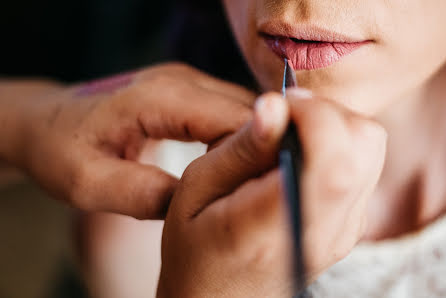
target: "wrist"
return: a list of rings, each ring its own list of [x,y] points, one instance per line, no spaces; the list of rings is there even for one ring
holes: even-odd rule
[[[45,99],[50,93],[60,89],[62,87],[54,82],[44,81],[0,81],[0,159],[14,166],[22,169],[26,169],[27,152],[32,149],[32,140],[33,131],[37,129],[41,125],[42,117],[42,111],[49,108],[48,103]]]

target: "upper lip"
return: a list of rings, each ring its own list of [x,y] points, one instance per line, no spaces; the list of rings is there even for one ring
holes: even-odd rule
[[[299,25],[293,25],[285,22],[270,21],[262,23],[258,27],[258,31],[260,35],[279,38],[291,38],[299,40],[311,41],[320,42],[343,43],[355,43],[367,41],[368,40],[360,37],[349,36],[338,32],[329,30],[319,27],[315,26],[298,24]]]

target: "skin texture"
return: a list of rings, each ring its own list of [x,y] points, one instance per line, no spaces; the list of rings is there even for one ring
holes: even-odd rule
[[[80,87],[76,95],[80,97],[90,96],[98,94],[111,93],[120,89],[128,86],[134,81],[136,73],[125,73],[113,77],[100,80],[92,81],[94,82],[87,83]]]
[[[316,98],[305,104],[304,113],[293,112],[299,104],[293,103],[290,110],[294,120],[299,126],[303,143],[314,162],[305,168],[305,242],[310,281],[348,253],[355,244],[362,239],[375,241],[394,237],[420,229],[446,212],[446,190],[443,182],[446,178],[446,130],[446,105],[444,100],[446,75],[444,68],[446,49],[444,37],[446,2],[440,0],[418,1],[381,1],[223,0],[229,20],[241,50],[263,90],[278,90],[281,83],[283,65],[258,36],[259,25],[281,19],[300,26],[317,26],[359,39],[371,39],[372,43],[325,69],[297,72],[299,85],[312,90],[315,96],[296,96]],[[265,182],[275,180],[273,172],[248,183],[257,186],[247,195],[236,191],[228,196],[238,198],[232,209],[237,211],[244,202],[251,202],[243,213],[229,212],[220,214],[221,222],[230,222],[232,228],[226,234],[216,227],[215,231],[230,246],[216,247],[215,236],[208,232],[197,233],[207,226],[215,227],[216,219],[174,217],[185,210],[174,202],[175,213],[169,214],[163,237],[163,265],[158,297],[183,297],[192,292],[197,297],[260,297],[268,293],[272,297],[288,297],[290,286],[286,269],[286,236],[283,232],[281,209],[275,196],[268,197],[278,208],[263,208],[256,204],[256,194],[279,188]],[[129,248],[139,247],[138,251],[133,250],[131,256],[135,267],[139,260],[149,261],[152,257],[145,252],[153,243],[149,239],[160,236],[158,232],[147,238],[141,237],[120,250],[112,252],[106,248],[121,242],[112,237],[91,243],[97,256],[111,260],[127,256]],[[130,289],[145,283],[146,278],[127,280],[128,272],[119,271],[122,265],[108,271],[105,263],[95,263],[96,272],[111,273],[111,280],[122,280],[121,284],[113,284],[113,289]],[[388,144],[383,171],[376,187],[374,183],[380,170],[365,170],[368,161],[378,168],[383,156],[384,133],[367,117],[373,117],[388,133]],[[272,252],[266,262],[268,270],[264,275],[256,274],[265,268],[265,259],[251,260],[261,250]],[[184,190],[185,179],[194,188],[189,176],[194,176],[193,169],[189,168],[179,187]],[[115,223],[130,233],[135,231],[136,227],[115,219]],[[375,137],[367,136],[364,129],[359,129],[356,125],[374,127]],[[262,210],[272,219],[263,225],[264,214],[256,221],[256,214]],[[146,288],[138,297],[144,297],[153,290]],[[140,225],[139,234],[145,236],[146,226]],[[108,226],[102,229],[109,233],[116,229]],[[109,215],[98,219],[101,223],[109,219]],[[86,234],[93,238],[101,232],[92,235],[88,229]],[[188,257],[179,259],[178,251]],[[266,237],[271,240],[266,244],[261,240]],[[182,197],[176,192],[174,201]],[[227,197],[223,196],[221,202],[228,202]],[[259,288],[264,292],[260,294],[254,291]],[[243,162],[233,166],[242,167]],[[317,175],[326,175],[316,180]],[[232,260],[223,257],[229,254]],[[174,273],[177,268],[182,274]]]
[[[307,0],[282,0],[278,1],[264,0],[223,0],[237,41],[247,61],[264,90],[275,90],[280,84],[281,63],[265,45],[258,33],[268,23],[280,27],[279,22],[286,22],[298,27],[314,26],[333,31],[360,40],[372,40],[373,43],[344,58],[333,66],[315,71],[302,71],[297,74],[300,86],[310,89],[321,96],[335,100],[360,113],[374,115],[386,108],[393,102],[427,81],[430,76],[440,69],[446,58],[446,41],[444,37],[446,2],[441,0],[413,1],[399,0],[393,1],[381,0],[372,2],[365,0],[356,1],[330,0],[311,1]]]
[[[317,95],[304,102],[291,101],[291,118],[298,126],[306,160],[303,175],[304,247],[309,282],[348,254],[358,241],[364,238],[375,240],[398,236],[428,224],[432,219],[444,214],[446,194],[438,177],[445,177],[445,167],[434,168],[430,161],[438,162],[438,152],[445,152],[444,129],[444,104],[441,98],[445,90],[437,84],[440,76],[444,85],[443,66],[446,59],[446,45],[444,38],[446,4],[441,0],[423,1],[312,1],[224,0],[230,22],[243,54],[264,90],[276,89],[280,82],[283,64],[265,45],[258,33],[267,24],[280,27],[279,20],[306,28],[316,26],[333,30],[352,38],[373,41],[326,69],[297,72],[300,86],[310,88]],[[172,211],[167,218],[163,238],[163,262],[158,297],[174,297],[180,293],[192,297],[290,297],[290,277],[282,269],[287,267],[286,241],[277,235],[282,235],[279,223],[284,214],[278,216],[264,229],[261,219],[247,231],[243,229],[249,216],[268,209],[254,203],[243,214],[231,211],[248,201],[256,201],[256,192],[267,195],[271,201],[281,196],[267,191],[272,178],[267,174],[242,186],[228,196],[238,198],[229,203],[228,197],[223,197],[203,210],[203,214],[213,209],[213,216],[199,216],[179,223],[173,217],[183,219],[175,200],[181,193],[183,183],[192,188],[194,183],[187,177],[194,176],[193,169],[186,172],[174,197]],[[227,251],[215,245],[211,234],[208,239],[205,232],[196,233],[195,228],[210,226],[217,220],[224,223],[222,229],[228,243],[234,243],[233,239],[250,239],[230,245],[229,254],[237,260],[235,265],[223,258]],[[267,244],[248,238],[262,231],[275,238]],[[414,144],[414,135],[407,132],[417,132],[416,137],[434,147],[414,146],[413,153],[403,149]],[[385,154],[386,128],[394,138],[389,155]],[[253,150],[233,149],[239,151],[248,163]],[[267,266],[263,267],[265,258],[255,258],[259,251],[268,251]],[[199,237],[200,247],[194,247],[189,242]],[[367,117],[375,117],[381,124],[371,122]],[[386,167],[380,182],[381,170],[386,159]],[[183,247],[180,258],[176,251],[177,247]],[[220,236],[218,226],[213,231]],[[281,208],[270,208],[273,213]],[[243,162],[239,161],[238,166],[243,168]],[[248,258],[242,253],[248,250]],[[206,217],[207,223],[199,222]]]
[[[290,241],[279,171],[274,168],[274,160],[289,117],[301,127],[301,138],[307,159],[303,177],[304,246],[309,281],[346,255],[356,243],[363,233],[367,201],[376,185],[384,163],[386,134],[380,126],[373,122],[359,117],[328,101],[315,98],[302,100],[298,97],[291,97],[290,113],[286,101],[278,94],[271,93],[263,96],[257,104],[254,120],[221,145],[193,163],[187,169],[173,198],[164,229],[162,247],[162,267],[158,293],[158,297],[175,297],[180,293],[184,297],[292,297],[293,289],[290,264]],[[334,135],[338,136],[339,142],[334,142]]]
[[[190,166],[176,188],[163,235],[163,260],[158,297],[289,297],[291,289],[290,277],[287,270],[289,245],[281,200],[280,180],[274,165],[274,156],[287,116],[298,125],[306,156],[303,182],[304,202],[304,243],[307,253],[306,259],[310,281],[348,254],[360,239],[376,240],[395,237],[424,226],[445,212],[445,142],[444,65],[446,54],[444,34],[446,3],[441,0],[417,1],[309,1],[225,0],[225,5],[237,42],[264,91],[279,88],[283,63],[271,53],[258,36],[260,24],[281,19],[300,26],[318,26],[360,39],[371,39],[373,43],[355,52],[328,68],[297,73],[299,84],[313,91],[314,96],[300,94],[286,109],[279,95],[267,95],[269,111],[275,111],[273,116],[257,111],[255,120]],[[128,248],[141,248],[138,252],[132,251],[133,261],[149,259],[146,248],[153,244],[152,239],[143,234],[118,251],[109,252],[120,239],[111,236],[92,246],[101,248],[94,253],[115,260],[129,258]],[[110,280],[101,282],[109,287],[110,293],[123,293],[110,289],[132,289],[134,284],[143,283],[149,275],[139,274],[140,280],[129,280],[119,266],[111,268],[105,263],[95,263],[95,273],[109,272]],[[265,140],[255,127],[263,118],[271,134]],[[390,136],[388,152],[385,156],[386,130]],[[97,230],[88,235],[92,239],[102,231]],[[126,293],[118,297],[137,297]],[[147,292],[139,292],[143,298]],[[367,118],[372,116],[378,123]],[[194,98],[195,93],[186,98]]]
[[[446,44],[444,37],[446,3],[440,0],[420,1],[315,1],[223,0],[227,15],[241,50],[263,90],[277,89],[280,83],[283,64],[266,45],[259,33],[266,30],[280,30],[289,25],[311,35],[313,27],[332,31],[355,41],[368,40],[369,44],[359,49],[327,68],[297,72],[299,86],[311,89],[313,93],[333,101],[360,115],[373,118],[381,124],[391,136],[383,175],[368,211],[371,223],[365,237],[372,240],[394,237],[421,227],[443,214],[446,209],[443,188],[438,181],[444,178],[445,167],[435,170],[429,165],[445,159],[437,152],[445,152],[444,137],[445,129],[443,95],[446,91],[444,85],[445,78]],[[432,157],[432,162],[426,160],[426,156]],[[410,152],[404,148],[411,148]]]
[[[5,82],[1,84],[0,134],[8,140],[0,145],[0,157],[27,172],[55,197],[85,211],[107,211],[127,215],[141,219],[154,219],[163,218],[177,182],[176,178],[151,165],[143,165],[137,162],[140,150],[149,139],[154,147],[160,139],[173,139],[185,141],[199,141],[210,144],[235,131],[251,118],[249,103],[254,95],[240,87],[214,79],[187,66],[179,64],[168,64],[154,67],[128,75],[77,86],[67,87],[52,83],[36,82]],[[189,98],[188,104],[184,106],[184,98]]]

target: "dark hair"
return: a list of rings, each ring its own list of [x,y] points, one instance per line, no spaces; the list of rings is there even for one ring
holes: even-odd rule
[[[219,77],[248,85],[252,82],[250,74],[231,35],[220,0],[168,0],[160,1],[138,0],[125,1],[119,0],[71,0],[67,1],[49,0],[40,1],[22,0],[19,5],[13,1],[6,1],[3,8],[5,18],[0,18],[3,42],[0,51],[0,76],[46,76],[69,82],[92,79],[163,61],[174,59],[184,61]]]
[[[223,79],[233,81],[250,87],[254,86],[254,80],[241,54],[233,37],[225,16],[224,10],[219,0],[180,0],[176,6],[171,19],[170,30],[172,39],[169,43],[170,53],[171,58],[183,61],[214,75]]]

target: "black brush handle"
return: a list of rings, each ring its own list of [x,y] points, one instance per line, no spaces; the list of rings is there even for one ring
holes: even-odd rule
[[[303,153],[297,130],[295,124],[290,122],[282,142],[279,155],[279,164],[285,188],[285,197],[287,202],[295,250],[294,255],[293,265],[296,282],[296,291],[302,291],[305,285],[305,266],[303,253],[302,232],[302,221],[301,210],[300,191],[301,175],[303,163]]]

